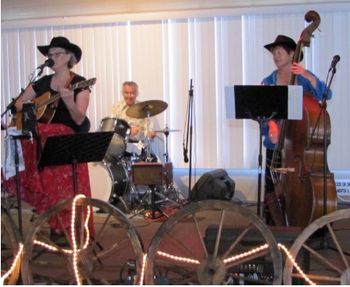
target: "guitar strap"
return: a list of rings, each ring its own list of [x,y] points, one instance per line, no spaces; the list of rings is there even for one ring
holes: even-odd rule
[[[72,81],[76,74],[74,72],[70,71],[70,77],[67,81],[64,87],[66,88],[70,88],[71,84]],[[59,101],[54,101],[56,102],[54,102],[49,106],[53,109],[56,109],[58,105]]]

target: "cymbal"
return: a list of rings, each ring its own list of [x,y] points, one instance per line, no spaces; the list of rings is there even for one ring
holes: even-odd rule
[[[158,130],[154,130],[154,132],[166,133],[173,132],[178,132],[182,131],[178,129],[174,129],[164,128],[166,129]]]
[[[146,118],[149,114],[149,116],[153,116],[158,114],[162,112],[168,107],[168,103],[158,100],[150,100],[148,101],[140,102],[128,108],[126,112],[126,115],[130,117],[137,118],[141,119],[142,118]]]

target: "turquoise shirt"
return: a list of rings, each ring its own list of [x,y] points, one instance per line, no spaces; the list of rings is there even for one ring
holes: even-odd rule
[[[324,93],[325,93],[327,88],[326,83],[322,81],[311,72],[307,71],[311,74],[316,78],[316,88],[314,88],[309,80],[304,77],[300,75],[296,75],[296,81],[297,85],[303,86],[303,92],[311,93],[318,101],[322,101]],[[264,138],[264,146],[268,149],[274,150],[275,145],[270,140],[268,136],[268,128],[267,121],[265,121],[262,126],[262,131]],[[262,84],[265,85],[276,85],[277,81],[277,69],[270,74],[270,75],[263,79]],[[328,92],[327,99],[332,99],[332,92],[330,89]]]

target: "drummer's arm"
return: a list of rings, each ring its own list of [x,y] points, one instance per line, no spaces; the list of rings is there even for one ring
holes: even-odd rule
[[[139,128],[136,126],[131,126],[131,131],[130,132],[131,136],[132,136],[136,137],[139,133]]]
[[[154,139],[156,135],[156,132],[154,130],[150,130],[148,133],[149,138]]]

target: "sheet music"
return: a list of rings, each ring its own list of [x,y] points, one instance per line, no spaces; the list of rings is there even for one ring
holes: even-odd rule
[[[303,93],[302,86],[290,85],[287,90],[288,90],[288,105],[287,118],[291,120],[302,120],[303,98]],[[226,114],[226,119],[237,119],[236,109],[235,102],[235,86],[225,86]],[[249,89],[249,87],[255,88],[260,87],[264,90],[264,87],[269,87],[270,90],[272,87],[276,87],[281,88],[282,86],[264,86],[258,85],[254,86],[247,85],[246,88]],[[265,95],[268,96],[268,94]]]

